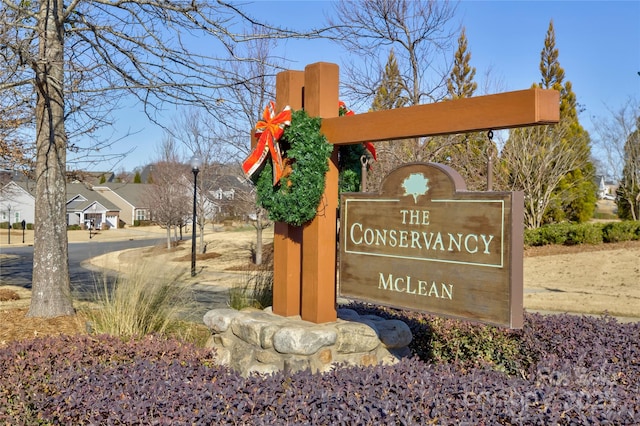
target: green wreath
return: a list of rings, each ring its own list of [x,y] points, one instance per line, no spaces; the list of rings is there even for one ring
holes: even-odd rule
[[[295,226],[300,226],[314,218],[320,201],[325,189],[325,176],[329,169],[328,161],[331,155],[333,147],[320,132],[321,119],[308,116],[304,110],[292,111],[291,125],[285,128],[284,133],[279,142],[281,146],[285,163],[291,167],[291,172],[287,175],[282,177],[277,185],[273,186],[272,167],[271,162],[267,161],[255,180],[258,204],[268,211],[269,219],[273,221],[285,222]]]

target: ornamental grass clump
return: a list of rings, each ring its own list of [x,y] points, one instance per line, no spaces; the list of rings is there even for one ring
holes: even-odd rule
[[[233,286],[229,291],[229,306],[234,309],[239,310],[249,307],[263,309],[272,305],[273,297],[273,272],[261,270],[245,271],[241,282]]]
[[[103,287],[97,296],[99,307],[88,312],[91,330],[96,333],[104,333],[123,338],[152,334],[173,335],[179,337],[188,330],[180,318],[193,304],[191,292],[181,281],[182,272],[175,270],[167,271],[165,267],[161,269],[151,262],[141,262],[136,265],[133,270],[119,276],[112,285],[107,278],[103,278]]]
[[[269,250],[263,250],[263,260],[261,265],[250,265],[243,270],[241,280],[229,290],[229,299],[228,304],[232,309],[241,310],[248,307],[263,309],[273,304],[273,249]]]

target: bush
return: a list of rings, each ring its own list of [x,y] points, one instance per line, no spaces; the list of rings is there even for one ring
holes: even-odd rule
[[[149,220],[134,220],[134,227],[145,226],[151,226],[152,224],[153,223]]]
[[[601,244],[603,241],[602,225],[595,223],[582,223],[580,224],[572,224],[567,231],[567,238],[565,242],[566,245],[591,244]]]
[[[20,223],[16,223],[12,224],[11,229],[16,230],[22,230],[22,224]],[[10,222],[6,221],[4,222],[0,222],[0,229],[8,229],[9,227],[9,223]],[[26,229],[29,230],[33,230],[33,223],[26,223]]]
[[[82,229],[81,225],[77,225],[78,224],[74,225],[69,225],[67,226],[67,230],[74,231],[78,230],[82,230]]]
[[[538,246],[552,244],[564,244],[567,239],[568,228],[569,224],[564,223],[559,224],[545,225],[536,229],[526,229],[525,231],[524,240],[526,245]]]
[[[612,222],[605,225],[602,230],[603,236],[603,240],[606,242],[615,242],[636,240],[640,240],[640,221],[623,221],[621,222]]]
[[[530,246],[539,246],[553,244],[567,245],[586,244],[595,244],[624,241],[636,240],[640,239],[640,221],[624,221],[620,222],[611,222],[604,225],[597,223],[591,223],[573,224],[565,223],[546,225],[536,229],[526,229],[524,235],[524,244]]]
[[[518,344],[519,350],[528,352],[530,364],[516,376],[489,369],[486,365],[468,366],[454,360],[426,362],[417,358],[403,359],[393,366],[347,367],[322,374],[278,372],[272,375],[243,378],[227,368],[215,366],[209,353],[178,341],[151,336],[126,342],[107,336],[84,336],[40,338],[4,346],[0,354],[0,424],[246,424],[259,425],[282,424],[401,424],[412,425],[505,424],[552,425],[597,424],[636,425],[640,422],[640,324],[619,324],[614,319],[560,315],[546,316],[526,314],[524,329],[516,333],[502,330],[503,337]],[[474,330],[475,326],[466,323],[463,330],[450,330],[449,337],[474,334],[490,340],[501,333],[497,330]],[[419,340],[441,326],[422,316],[423,333],[415,335]],[[407,318],[416,328],[420,322]]]

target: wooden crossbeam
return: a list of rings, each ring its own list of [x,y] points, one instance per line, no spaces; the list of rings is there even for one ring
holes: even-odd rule
[[[348,144],[371,141],[394,140],[418,137],[462,133],[486,130],[494,130],[557,123],[559,119],[559,92],[555,90],[537,89],[524,90],[441,102],[334,118],[323,119],[321,130],[332,144]]]

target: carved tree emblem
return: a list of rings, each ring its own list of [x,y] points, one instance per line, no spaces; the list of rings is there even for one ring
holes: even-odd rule
[[[412,195],[414,199],[414,203],[417,203],[417,197],[421,195],[425,195],[429,189],[428,185],[429,179],[425,177],[423,173],[415,173],[410,175],[403,181],[402,186],[405,191],[405,196]]]

